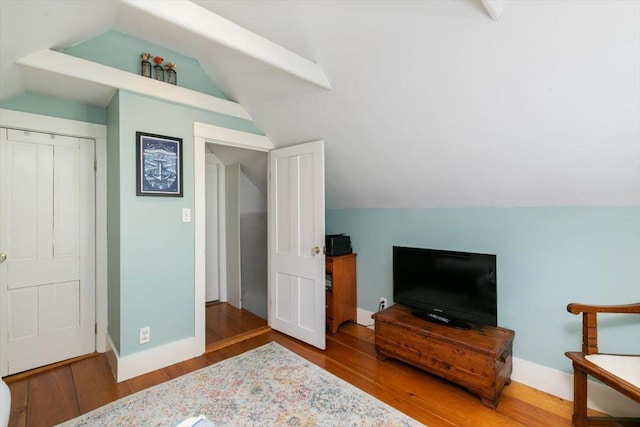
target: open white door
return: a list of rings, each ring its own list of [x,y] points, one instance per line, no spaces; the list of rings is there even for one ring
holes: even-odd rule
[[[269,173],[270,177],[268,198],[269,204],[269,271],[268,292],[269,303],[268,314],[270,327],[321,349],[325,349],[325,259],[323,250],[325,229],[324,168],[324,141],[318,141],[269,151]]]

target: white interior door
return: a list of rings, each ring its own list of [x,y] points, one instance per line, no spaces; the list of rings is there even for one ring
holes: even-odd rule
[[[269,156],[270,181],[269,186],[269,323],[272,328],[322,349],[325,349],[325,258],[322,249],[324,245],[324,153],[323,140],[270,151]]]
[[[206,281],[205,294],[206,302],[216,301],[220,299],[219,260],[220,255],[219,250],[219,208],[218,173],[219,165],[211,162],[207,159],[205,167],[205,176],[206,180],[205,184],[206,220],[206,236],[205,240],[206,260]]]
[[[0,252],[6,253],[6,260],[0,264],[0,340],[2,351],[0,357],[0,375],[7,375],[95,351],[95,196],[94,142],[90,140],[18,130],[0,129]]]

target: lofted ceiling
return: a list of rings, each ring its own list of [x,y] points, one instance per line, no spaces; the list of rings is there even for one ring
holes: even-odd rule
[[[230,99],[240,103],[276,147],[319,139],[325,140],[327,208],[402,207],[406,208],[504,206],[640,205],[640,2],[623,0],[580,2],[546,1],[499,2],[491,0],[396,1],[192,1],[198,5],[316,64],[330,85],[328,89],[189,30],[119,1],[0,0],[0,101],[27,91],[76,99],[104,106],[113,89],[22,68],[15,62],[42,49],[63,49],[112,29],[152,42],[196,59]],[[487,5],[500,7],[494,18],[489,18]]]

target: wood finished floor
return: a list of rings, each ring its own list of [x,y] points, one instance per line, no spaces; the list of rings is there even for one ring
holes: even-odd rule
[[[483,406],[475,396],[454,385],[396,361],[379,361],[376,357],[373,331],[362,326],[345,323],[335,335],[327,334],[327,348],[324,352],[274,331],[270,331],[211,353],[119,383],[113,379],[106,357],[102,354],[80,360],[73,363],[13,381],[8,378],[13,398],[9,426],[49,426],[72,418],[122,397],[274,341],[430,427],[447,426],[571,426],[571,403],[538,391],[514,381],[504,389],[496,411]],[[238,324],[227,328],[240,328],[242,316],[238,316]]]
[[[267,321],[245,310],[238,309],[226,303],[214,302],[207,304],[205,313],[206,323],[206,344],[207,348],[214,347],[217,343],[263,328],[267,326]]]

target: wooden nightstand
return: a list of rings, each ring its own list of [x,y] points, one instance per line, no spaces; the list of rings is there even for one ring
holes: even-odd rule
[[[351,321],[355,324],[357,319],[356,304],[356,253],[336,256],[326,256],[326,265],[327,283],[330,277],[331,287],[327,286],[326,295],[326,322],[331,333],[335,333],[340,325],[347,321]]]

